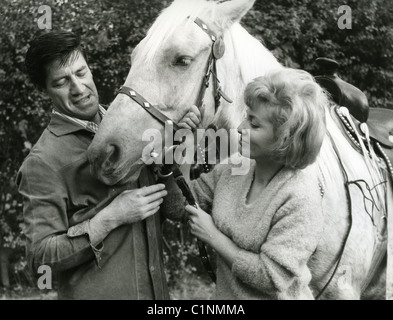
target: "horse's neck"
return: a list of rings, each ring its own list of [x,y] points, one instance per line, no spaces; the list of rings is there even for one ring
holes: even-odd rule
[[[235,24],[229,29],[228,34],[232,40],[232,44],[235,58],[239,63],[242,80],[246,84],[256,78],[264,75],[268,72],[277,69],[283,68],[283,67],[269,50],[263,46],[261,42],[251,35],[239,24]]]
[[[282,68],[282,66],[273,55],[270,51],[267,50],[259,41],[248,33],[240,24],[236,23],[228,30],[224,33],[224,41],[226,49],[225,55],[217,62],[218,74],[221,86],[226,94],[234,101],[230,105],[226,101],[222,101],[222,105],[220,110],[216,115],[213,122],[220,128],[237,128],[245,116],[245,105],[243,101],[243,93],[247,84],[257,77],[263,76],[268,72],[275,69]]]

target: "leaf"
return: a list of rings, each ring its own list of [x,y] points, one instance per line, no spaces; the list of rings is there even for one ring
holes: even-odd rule
[[[25,141],[24,144],[25,149],[30,150],[31,150],[32,146],[31,142],[27,141]]]

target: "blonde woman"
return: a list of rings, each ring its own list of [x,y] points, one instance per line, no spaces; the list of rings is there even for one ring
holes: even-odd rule
[[[306,264],[316,248],[323,228],[322,201],[314,163],[319,152],[326,131],[325,126],[324,109],[327,99],[321,88],[307,72],[293,69],[283,69],[256,79],[247,85],[244,96],[247,107],[247,117],[239,127],[241,149],[245,157],[252,158],[250,172],[241,176],[232,175],[231,166],[219,165],[211,172],[189,183],[200,208],[186,206],[187,216],[192,234],[213,248],[217,254],[217,268],[216,299],[313,299],[313,295],[308,285],[311,279],[311,273]],[[169,183],[170,192],[165,201],[168,210],[176,212],[173,205],[169,209],[170,204],[179,195],[179,191],[175,191],[173,183]]]

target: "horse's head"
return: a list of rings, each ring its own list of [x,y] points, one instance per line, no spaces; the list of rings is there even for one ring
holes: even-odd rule
[[[134,90],[174,122],[179,121],[193,104],[197,101],[212,50],[213,41],[206,31],[194,21],[199,18],[217,38],[223,37],[226,48],[225,54],[217,63],[217,71],[221,86],[234,102],[230,112],[227,111],[226,102],[222,101],[220,109],[215,114],[213,89],[211,83],[206,92],[202,112],[202,128],[212,123],[219,127],[234,128],[240,123],[243,113],[241,96],[245,83],[266,71],[254,67],[242,68],[237,64],[240,59],[249,64],[252,56],[265,59],[264,66],[271,68],[279,65],[273,56],[257,41],[253,38],[237,23],[252,6],[255,0],[236,0],[220,3],[201,0],[176,0],[172,5],[162,12],[150,29],[147,35],[134,50],[131,57],[132,66],[124,85]],[[164,125],[126,94],[118,94],[110,106],[88,151],[89,158],[96,175],[105,183],[110,185],[136,179],[150,154],[142,155],[148,142],[146,138],[146,130],[164,132]],[[159,144],[156,150],[162,148]]]

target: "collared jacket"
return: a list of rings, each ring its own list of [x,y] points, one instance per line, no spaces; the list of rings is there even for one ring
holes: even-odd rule
[[[100,250],[93,250],[86,235],[70,238],[67,234],[68,229],[94,216],[97,212],[97,208],[102,201],[108,201],[116,190],[103,184],[91,174],[86,150],[95,135],[81,126],[53,113],[51,121],[23,163],[18,173],[17,183],[24,200],[23,210],[27,243],[26,251],[28,263],[33,273],[37,274],[38,268],[43,265],[49,266],[57,277],[59,299],[169,299],[162,258],[162,241],[160,215],[156,214],[143,221],[129,225],[122,226],[112,231],[104,240]],[[129,187],[136,188],[140,186],[138,182]]]

